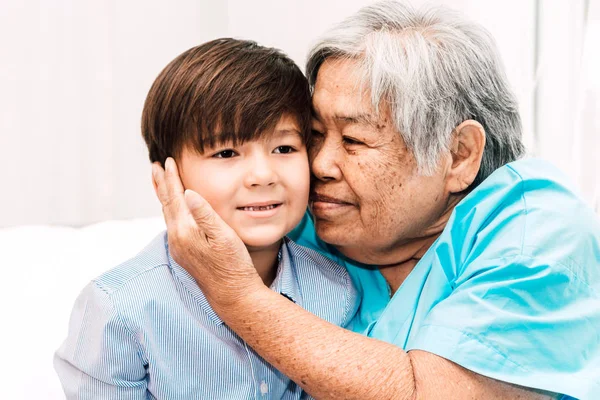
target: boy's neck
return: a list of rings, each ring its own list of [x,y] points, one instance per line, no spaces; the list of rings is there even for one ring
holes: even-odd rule
[[[258,248],[247,247],[255,268],[266,286],[270,287],[276,277],[278,268],[278,255],[282,242],[281,240],[268,247]]]

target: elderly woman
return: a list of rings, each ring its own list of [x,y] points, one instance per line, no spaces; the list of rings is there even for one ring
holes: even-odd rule
[[[314,136],[309,155],[313,177],[310,212],[292,237],[346,265],[363,300],[351,328],[362,335],[326,323],[266,287],[257,275],[242,243],[198,194],[183,189],[173,160],[167,162],[166,171],[155,165],[152,170],[167,222],[170,246],[176,260],[192,274],[221,318],[269,362],[318,398],[355,399],[482,399],[574,397],[585,399],[600,398],[600,225],[597,216],[571,190],[564,177],[550,165],[537,160],[518,160],[523,152],[520,121],[514,96],[510,91],[493,41],[484,29],[442,9],[419,12],[394,2],[383,2],[364,8],[327,33],[311,52],[306,70],[313,88]]]

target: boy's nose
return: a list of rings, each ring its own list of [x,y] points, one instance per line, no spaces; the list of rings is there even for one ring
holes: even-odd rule
[[[255,157],[252,163],[248,167],[248,172],[246,175],[246,183],[248,187],[265,186],[274,185],[277,180],[277,174],[275,170],[269,161],[267,157]]]

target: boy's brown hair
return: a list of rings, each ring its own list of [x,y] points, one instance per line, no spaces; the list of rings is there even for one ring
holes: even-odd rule
[[[186,145],[203,154],[205,146],[211,147],[231,140],[234,145],[259,138],[266,131],[273,129],[281,116],[287,114],[295,116],[305,142],[310,134],[311,100],[308,82],[296,64],[279,50],[260,46],[252,41],[224,38],[211,41],[190,49],[175,58],[157,77],[146,98],[142,116],[142,134],[148,147],[150,160],[163,163],[169,156],[177,158]]]

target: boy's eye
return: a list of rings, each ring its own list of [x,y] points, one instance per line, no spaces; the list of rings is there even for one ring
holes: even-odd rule
[[[215,158],[231,158],[238,154],[233,150],[231,149],[226,149],[214,154],[212,157]]]
[[[293,147],[284,145],[285,146],[278,146],[274,151],[275,153],[280,154],[288,154],[294,152],[295,150]]]

